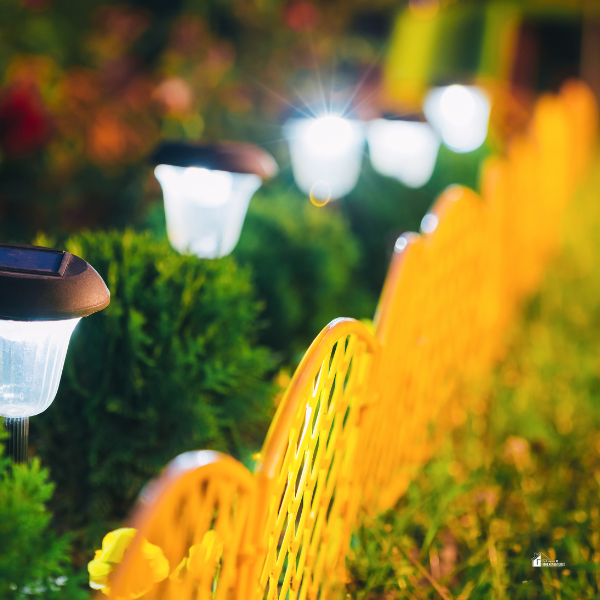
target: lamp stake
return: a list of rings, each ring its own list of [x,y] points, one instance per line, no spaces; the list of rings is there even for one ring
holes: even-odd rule
[[[29,417],[24,417],[20,418],[5,418],[4,421],[5,428],[9,434],[9,438],[6,445],[8,455],[14,464],[27,464],[28,460]]]

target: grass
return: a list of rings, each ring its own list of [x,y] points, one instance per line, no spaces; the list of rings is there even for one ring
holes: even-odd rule
[[[415,480],[394,510],[378,516],[355,532],[352,553],[348,562],[350,577],[345,590],[347,598],[359,600],[410,598],[476,599],[499,598],[565,599],[600,597],[600,520],[598,497],[600,482],[600,259],[600,177],[597,173],[581,190],[566,216],[563,252],[550,267],[539,293],[524,307],[522,318],[510,335],[506,355],[480,393],[475,394],[465,425],[450,435],[446,444]],[[559,568],[533,568],[531,558],[538,551],[566,565]]]

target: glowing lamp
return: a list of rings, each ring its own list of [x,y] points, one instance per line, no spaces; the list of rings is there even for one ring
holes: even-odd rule
[[[110,294],[102,279],[88,263],[72,254],[42,247],[0,244],[0,415],[5,418],[5,426],[11,434],[7,449],[15,462],[27,462],[28,418],[46,410],[56,395],[71,335],[80,318],[101,310],[109,304]]]
[[[355,187],[360,173],[365,136],[363,124],[358,121],[345,119],[337,116],[330,115],[321,118],[289,119],[284,126],[284,134],[289,144],[293,174],[298,187],[305,193],[318,200],[324,201],[337,199],[349,193]]]
[[[440,144],[440,138],[427,123],[409,120],[378,119],[370,123],[367,135],[371,162],[374,169],[385,176],[394,177],[407,186],[413,188],[419,188],[426,184],[431,177],[435,166]]]
[[[457,153],[465,153],[475,150],[483,144],[487,136],[490,110],[489,100],[481,90],[472,86],[452,85],[445,87],[435,88],[429,92],[425,99],[424,106],[424,112],[427,119],[435,131],[439,134],[446,145]]]
[[[251,197],[262,184],[262,179],[271,177],[277,173],[277,166],[270,154],[252,145],[233,143],[224,143],[217,145],[196,145],[180,143],[165,143],[154,153],[155,175],[162,187],[164,198],[167,232],[171,244],[178,252],[194,254],[201,258],[218,258],[229,254],[234,248],[238,241]]]

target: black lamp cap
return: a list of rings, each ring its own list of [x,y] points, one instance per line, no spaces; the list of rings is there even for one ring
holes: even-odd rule
[[[87,262],[76,256],[66,252],[43,247],[26,245],[0,244],[0,319],[22,321],[61,320],[87,316],[105,308],[110,303],[110,293],[101,277]]]
[[[263,178],[269,178],[277,175],[278,167],[274,158],[267,152],[251,144],[232,142],[224,142],[217,144],[195,144],[180,142],[165,142],[159,146],[150,159],[153,165],[163,164],[181,167],[201,167],[213,170],[227,171],[232,173],[255,174]]]

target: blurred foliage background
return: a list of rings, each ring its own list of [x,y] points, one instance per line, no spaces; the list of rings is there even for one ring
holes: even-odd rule
[[[0,104],[0,145],[3,161],[0,177],[3,237],[25,239],[38,231],[76,231],[83,228],[133,225],[142,222],[148,205],[160,199],[159,189],[143,162],[160,139],[242,139],[276,145],[280,137],[278,120],[288,103],[299,104],[288,86],[300,86],[307,77],[314,85],[315,67],[337,59],[335,88],[342,91],[354,82],[355,71],[371,67],[382,40],[379,28],[389,28],[392,22],[376,11],[375,37],[353,36],[348,29],[361,12],[371,10],[366,1],[351,6],[335,1],[319,7],[307,2],[228,2],[178,1],[165,3],[148,0],[125,4],[92,1],[84,5],[68,0],[28,0],[0,3],[0,72],[3,76]]]
[[[146,227],[162,203],[160,189],[145,161],[160,139],[245,140],[261,144],[275,155],[283,171],[270,195],[287,196],[287,186],[293,186],[287,151],[281,139],[280,123],[292,111],[305,109],[304,103],[319,104],[319,86],[325,86],[332,99],[344,98],[358,115],[371,116],[377,111],[372,96],[380,81],[380,64],[397,9],[393,1],[313,4],[305,1],[225,2],[181,1],[165,3],[142,0],[127,4],[92,1],[82,6],[70,0],[27,0],[0,3],[0,236],[7,241],[29,241],[40,231],[52,235],[96,228]],[[383,192],[400,210],[383,209],[379,221],[393,220],[385,240],[406,228],[416,228],[422,215],[444,183],[476,184],[473,174],[455,176],[456,163],[465,162],[472,172],[477,159],[453,156],[454,164],[440,164],[441,176],[426,190],[395,189],[387,180],[369,171],[365,186],[355,194],[360,203]],[[372,238],[358,224],[363,215],[356,215],[357,201],[342,202],[355,235]],[[379,293],[384,267],[378,269],[378,280],[371,290],[375,296]],[[369,201],[370,214],[378,215],[378,203]]]

